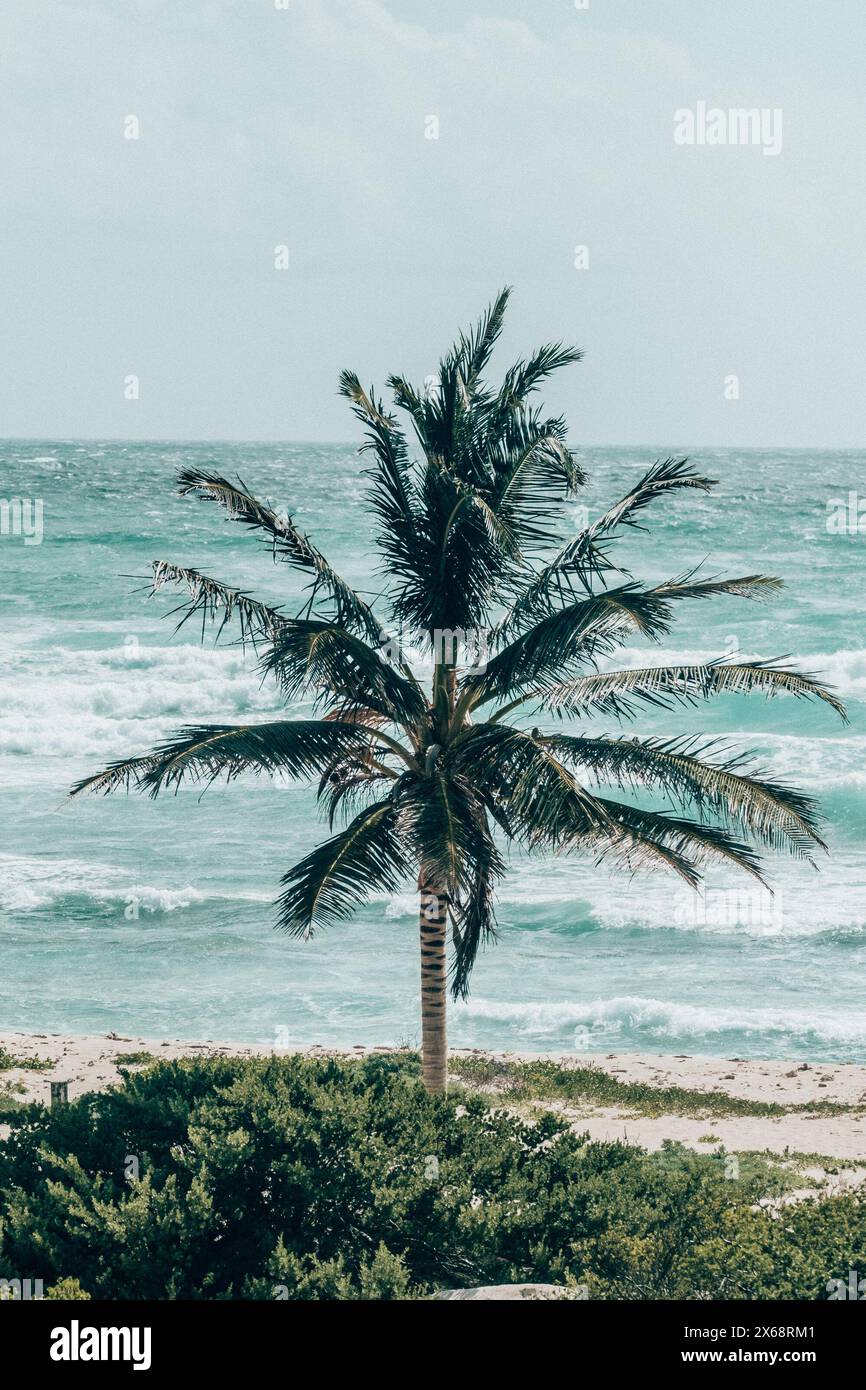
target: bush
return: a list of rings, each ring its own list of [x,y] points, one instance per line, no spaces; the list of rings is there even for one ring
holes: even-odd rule
[[[291,1057],[268,1059],[210,1058],[160,1063],[107,1092],[85,1095],[64,1108],[24,1107],[11,1118],[11,1135],[0,1148],[0,1273],[78,1289],[75,1297],[122,1299],[207,1298],[372,1299],[426,1297],[438,1288],[513,1282],[586,1283],[593,1298],[815,1298],[825,1296],[826,1280],[865,1259],[866,1207],[855,1197],[837,1198],[772,1215],[755,1207],[763,1179],[726,1180],[721,1156],[699,1156],[672,1145],[656,1156],[619,1143],[589,1143],[548,1113],[533,1123],[460,1090],[434,1098],[422,1091],[414,1058],[382,1056],[356,1061]]]

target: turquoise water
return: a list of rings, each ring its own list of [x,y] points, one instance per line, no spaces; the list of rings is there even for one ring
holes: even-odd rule
[[[293,514],[352,582],[373,589],[360,467],[351,446],[12,442],[0,444],[0,496],[44,499],[44,543],[25,547],[21,536],[0,537],[3,655],[0,670],[0,1028],[340,1045],[415,1042],[418,1034],[416,910],[412,893],[372,903],[350,924],[298,944],[272,931],[271,905],[281,872],[323,833],[308,788],[256,780],[164,798],[65,799],[70,783],[111,759],[142,751],[184,723],[270,718],[279,706],[236,646],[200,647],[189,626],[173,637],[172,594],[149,600],[140,590],[152,558],[171,558],[271,599],[290,600],[299,580],[213,507],[176,497],[172,481],[183,464],[240,473],[250,486]],[[629,647],[621,664],[716,655],[736,648],[747,658],[788,655],[834,684],[852,714],[847,729],[827,707],[731,698],[700,709],[639,718],[637,733],[705,731],[754,750],[778,773],[822,798],[832,854],[816,871],[781,856],[771,862],[775,897],[757,893],[748,879],[713,873],[701,900],[667,877],[616,878],[577,858],[531,863],[517,855],[500,900],[501,941],[478,959],[470,1001],[451,1010],[454,1045],[601,1051],[625,1049],[765,1057],[810,1056],[866,1061],[866,721],[866,654],[862,599],[866,536],[827,534],[827,499],[848,494],[863,476],[866,453],[691,450],[702,470],[721,481],[713,497],[684,497],[652,513],[652,534],[628,533],[619,552],[631,569],[650,580],[677,574],[706,559],[708,573],[779,573],[789,585],[769,606],[730,599],[680,606],[675,638],[658,651]],[[627,489],[648,464],[671,449],[584,450],[592,478],[585,501],[592,513]]]

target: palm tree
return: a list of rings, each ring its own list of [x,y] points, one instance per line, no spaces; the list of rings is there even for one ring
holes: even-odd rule
[[[366,431],[369,493],[384,577],[383,624],[365,597],[347,585],[293,521],[255,498],[243,483],[192,468],[180,473],[180,493],[213,502],[266,539],[274,559],[309,577],[301,607],[293,616],[198,572],[162,560],[153,564],[152,591],[172,583],[186,590],[180,623],[195,615],[223,630],[233,621],[287,701],[310,697],[311,717],[241,725],[189,726],[147,755],[114,763],[73,789],[107,792],[132,785],[149,793],[249,771],[318,779],[318,799],[335,833],[286,872],[278,902],[278,927],[299,936],[349,915],[369,894],[394,891],[409,878],[419,889],[423,1078],[430,1092],[446,1084],[446,935],[452,934],[451,989],[464,997],[479,946],[495,936],[494,898],[509,841],[539,852],[585,851],[628,870],[662,865],[694,887],[706,863],[732,863],[763,882],[757,845],[807,858],[822,845],[815,802],[716,745],[687,738],[658,739],[540,731],[538,719],[630,718],[643,706],[670,708],[734,691],[816,698],[845,713],[832,692],[780,662],[730,661],[622,670],[601,669],[613,652],[636,633],[657,640],[670,629],[676,603],[724,594],[756,599],[775,594],[780,581],[757,573],[739,578],[700,577],[694,571],[648,587],[615,564],[608,551],[614,535],[674,493],[712,488],[683,458],[658,461],[625,497],[562,545],[558,531],[585,476],[567,443],[564,419],[546,417],[532,396],[551,373],[581,359],[578,349],[547,344],[508,370],[496,391],[482,377],[502,328],[507,289],[441,361],[437,382],[421,392],[397,375],[386,383],[418,440],[416,458],[395,415],[349,371],[339,387]],[[660,793],[664,809],[644,809],[601,790]],[[416,649],[424,652],[429,676],[422,676]]]

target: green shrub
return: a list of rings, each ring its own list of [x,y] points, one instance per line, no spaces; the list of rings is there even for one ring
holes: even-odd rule
[[[87,1291],[82,1289],[77,1279],[71,1278],[65,1278],[48,1289],[44,1296],[46,1300],[63,1301],[89,1301],[91,1296]]]
[[[18,1097],[25,1091],[25,1087],[19,1083],[13,1084],[0,1081],[0,1123],[4,1122],[21,1109],[23,1103]]]
[[[42,1071],[51,1070],[56,1063],[46,1059],[22,1057],[18,1057],[8,1052],[4,1047],[0,1047],[0,1071],[15,1068],[27,1070]]]
[[[866,1209],[856,1197],[836,1198],[773,1215],[754,1206],[768,1179],[759,1166],[737,1181],[725,1177],[723,1155],[696,1155],[671,1144],[655,1156],[620,1143],[590,1143],[548,1113],[530,1122],[463,1091],[429,1097],[419,1083],[415,1058],[379,1056],[357,1061],[288,1057],[265,1059],[209,1058],[160,1063],[107,1092],[89,1094],[53,1110],[29,1104],[11,1117],[11,1136],[0,1144],[0,1268],[6,1277],[41,1277],[48,1287],[78,1287],[95,1299],[204,1298],[370,1299],[426,1297],[438,1288],[512,1282],[586,1283],[593,1298],[822,1297],[827,1280],[863,1258]]]

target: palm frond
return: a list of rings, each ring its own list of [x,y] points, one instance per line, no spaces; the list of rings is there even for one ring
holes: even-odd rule
[[[781,783],[770,780],[753,768],[749,757],[741,755],[716,763],[706,761],[707,757],[722,751],[716,741],[702,746],[696,739],[684,738],[665,740],[658,739],[594,738],[556,734],[544,739],[556,757],[593,775],[600,782],[610,781],[629,789],[654,788],[684,806],[692,805],[742,827],[745,831],[775,849],[785,848],[808,860],[815,845],[827,849],[818,832],[817,808],[813,799]]]
[[[520,359],[511,366],[506,373],[499,392],[489,408],[488,429],[492,436],[497,437],[508,415],[525,407],[528,398],[554,373],[583,359],[584,353],[582,349],[559,342],[542,345],[526,359]]]
[[[402,376],[392,374],[386,378],[386,386],[393,393],[396,405],[410,416],[419,442],[428,458],[436,452],[432,436],[436,426],[436,414],[430,395],[423,395]]]
[[[451,905],[454,945],[451,969],[452,997],[466,999],[469,992],[469,979],[480,948],[496,940],[497,928],[495,912],[495,881],[504,870],[492,863],[496,852],[492,839],[488,839],[489,850],[484,861],[474,864],[469,885],[461,900]]]
[[[636,516],[653,502],[670,493],[684,488],[707,492],[717,485],[716,480],[707,478],[695,472],[686,457],[668,457],[663,460],[657,460],[647,471],[634,488],[610,508],[589,528],[596,539],[622,525],[637,527]]]
[[[420,865],[420,882],[447,897],[454,944],[452,967],[452,991],[455,997],[467,996],[469,975],[480,945],[495,936],[494,887],[506,868],[488,827],[485,802],[474,782],[462,776],[454,767],[434,764],[428,777],[402,780],[399,799],[407,836]]]
[[[372,729],[382,728],[389,720],[379,711],[370,709],[358,704],[346,703],[335,707],[322,717],[328,721],[334,720]]]
[[[307,608],[310,612],[320,593],[324,593],[334,606],[334,621],[351,631],[362,632],[372,641],[379,640],[382,628],[366,601],[344,582],[313,543],[294,524],[290,516],[281,516],[254,497],[242,482],[232,483],[219,475],[196,469],[184,469],[178,478],[181,495],[193,495],[223,507],[230,517],[251,528],[262,531],[268,539],[274,556],[311,575]]]
[[[467,334],[461,334],[455,353],[459,364],[467,397],[471,399],[483,370],[486,366],[504,325],[504,317],[511,291],[506,285],[499,293],[486,310],[474,329]]]
[[[273,636],[259,663],[263,674],[275,675],[285,699],[294,699],[311,693],[338,700],[344,710],[351,708],[371,710],[390,721],[404,726],[416,724],[426,716],[426,703],[417,683],[394,668],[375,650],[358,637],[333,624],[314,619],[288,620]]]
[[[401,806],[405,813],[407,832],[420,862],[422,880],[437,891],[444,891],[452,900],[465,888],[479,838],[483,808],[468,782],[458,776],[449,775],[440,767],[434,765],[429,776],[413,780],[407,778],[401,791]]]
[[[366,441],[361,451],[373,454],[374,465],[365,472],[371,483],[370,502],[379,522],[379,543],[392,582],[412,587],[425,579],[426,571],[423,556],[419,556],[419,532],[421,521],[417,491],[413,477],[405,438],[394,417],[386,411],[382,402],[377,400],[373,391],[365,391],[355,373],[344,370],[340,378],[340,394],[352,402],[353,413],[366,428]]]
[[[596,849],[596,865],[612,859],[617,867],[633,876],[640,872],[662,869],[673,872],[692,888],[697,888],[701,880],[701,876],[694,862],[680,849],[674,848],[661,837],[643,828],[624,825],[611,834],[576,838],[573,847],[577,849]]]
[[[502,447],[494,456],[495,479],[491,493],[491,507],[512,535],[519,539],[521,550],[554,543],[558,534],[551,523],[556,514],[556,507],[572,497],[586,479],[573,451],[567,445],[567,428],[564,419],[544,419],[534,413],[520,411],[515,415],[502,435]]]
[[[473,727],[455,743],[449,757],[449,763],[462,778],[474,787],[482,788],[513,838],[521,840],[529,849],[559,850],[579,835],[610,834],[612,829],[607,813],[599,799],[582,784],[557,756],[549,741],[539,742],[532,734],[504,725],[482,724]]]
[[[640,837],[642,843],[650,841],[684,858],[688,855],[694,864],[731,864],[747,873],[766,887],[759,858],[751,846],[733,837],[725,828],[675,816],[669,813],[649,810],[599,797],[599,802],[604,806],[612,821],[628,836],[635,835]]]
[[[757,574],[732,578],[715,577],[703,580],[693,580],[692,576],[698,571],[693,570],[684,575],[655,586],[654,592],[669,599],[690,598],[705,598],[727,595],[764,601],[783,588],[783,582],[776,577]]]
[[[815,676],[780,665],[785,658],[764,662],[738,662],[720,658],[711,662],[610,671],[583,676],[534,693],[526,698],[537,698],[544,708],[563,717],[602,713],[629,719],[635,712],[635,701],[666,709],[678,704],[692,705],[722,694],[760,694],[769,699],[784,695],[802,699],[818,699],[828,704],[847,722],[845,707],[831,689],[819,683]]]
[[[201,617],[201,636],[203,641],[208,624],[218,623],[216,638],[220,637],[223,630],[234,618],[238,619],[242,643],[249,640],[254,647],[262,640],[270,640],[287,619],[279,610],[269,606],[236,589],[221,583],[192,568],[180,566],[167,561],[155,561],[152,565],[151,593],[155,594],[170,583],[187,587],[189,598],[175,611],[184,613],[176,625],[176,632],[191,618]]]
[[[358,814],[346,828],[316,848],[292,867],[282,878],[283,890],[278,900],[278,928],[309,940],[317,926],[324,926],[348,919],[371,894],[378,891],[395,892],[412,871],[413,865],[399,829],[397,807],[390,798],[375,803]]]
[[[497,581],[513,548],[512,539],[493,512],[485,496],[436,458],[427,463],[420,487],[423,519],[417,524],[413,542],[415,549],[414,574],[402,573],[399,590],[391,595],[393,608],[399,619],[420,633],[446,632],[486,626],[489,606],[496,593]]]
[[[570,600],[579,592],[592,592],[592,581],[614,571],[624,574],[629,573],[609,560],[604,543],[620,526],[642,529],[637,519],[644,508],[673,491],[684,489],[710,490],[716,483],[696,473],[685,458],[668,458],[656,462],[633,489],[572,539],[536,574],[528,579],[522,575],[517,597],[502,626],[508,631],[519,629],[528,620],[534,621]]]
[[[259,724],[188,726],[144,757],[115,761],[102,772],[84,779],[74,786],[72,795],[87,791],[108,793],[122,787],[149,791],[154,797],[161,789],[178,788],[184,780],[210,782],[224,774],[229,781],[248,771],[300,777],[319,775],[324,767],[367,748],[371,740],[370,732],[353,724],[322,720],[286,720]]]
[[[371,794],[377,790],[381,791],[381,783],[397,781],[398,775],[374,756],[374,747],[371,743],[361,754],[337,757],[322,773],[317,792],[317,804],[324,811],[331,831],[338,817],[357,812],[369,802]]]
[[[476,706],[489,700],[507,698],[523,691],[560,683],[563,671],[578,660],[590,661],[615,649],[630,630],[655,640],[668,629],[670,612],[667,602],[653,591],[630,584],[579,600],[549,615],[501,649],[487,664],[486,670],[469,677],[463,686],[467,697]]]

